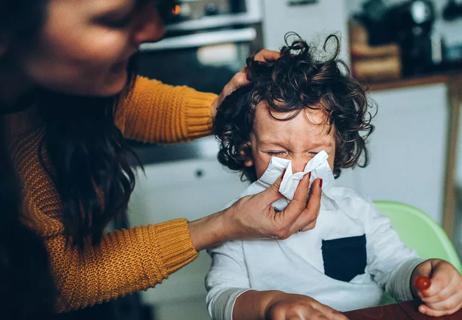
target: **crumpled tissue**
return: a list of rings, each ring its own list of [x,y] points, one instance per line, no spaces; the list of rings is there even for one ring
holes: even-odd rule
[[[299,183],[305,175],[311,172],[310,182],[310,186],[315,179],[319,178],[323,179],[322,192],[325,196],[324,203],[327,208],[333,206],[335,207],[335,203],[329,195],[329,190],[334,182],[334,177],[331,169],[327,161],[328,155],[326,151],[322,150],[311,159],[306,165],[303,172],[293,173],[291,161],[286,159],[276,157],[272,157],[268,167],[260,178],[246,188],[240,197],[255,194],[261,192],[271,186],[282,173],[285,169],[285,172],[280,186],[279,191],[284,197],[274,202],[273,206],[276,210],[281,211],[288,205],[289,201],[293,199],[296,189]]]

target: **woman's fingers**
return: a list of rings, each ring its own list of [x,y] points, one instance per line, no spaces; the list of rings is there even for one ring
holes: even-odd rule
[[[277,51],[270,50],[266,49],[262,49],[254,56],[254,60],[263,62],[268,61],[276,60],[280,57],[280,53]]]
[[[301,180],[296,190],[293,198],[282,212],[273,212],[274,216],[274,220],[276,223],[274,233],[273,235],[281,239],[284,239],[296,232],[303,231],[311,229],[315,226],[320,207],[322,184],[322,179],[316,179],[309,190],[310,176],[310,172]],[[283,174],[272,184],[272,186],[263,192],[262,195],[265,202],[269,204],[281,198],[282,196],[279,192],[279,188],[282,180]]]
[[[285,209],[279,212],[274,209],[272,204],[283,197],[279,190],[283,176],[282,175],[267,189],[255,195],[242,198],[233,205],[231,210],[235,214],[230,214],[238,225],[243,225],[248,231],[247,236],[252,237],[252,230],[254,230],[255,236],[259,234],[263,236],[273,237],[281,239],[285,239],[294,233],[303,230],[308,230],[315,226],[320,207],[321,191],[321,180],[317,179],[313,182],[311,190],[309,192],[310,174],[305,175],[299,184],[295,192],[293,200],[291,200]]]
[[[220,94],[217,98],[214,103],[213,113],[213,117],[215,116],[217,108],[218,108],[225,98],[239,88],[248,85],[250,82],[247,76],[246,68],[245,67],[238,72],[237,72],[223,88]],[[255,60],[264,62],[265,61],[275,60],[279,58],[280,55],[279,52],[265,49],[261,49],[254,57]]]
[[[298,185],[293,198],[289,203],[285,210],[283,212],[287,215],[291,217],[293,222],[300,214],[306,208],[309,197],[309,186],[311,173],[307,173],[302,179]]]
[[[298,186],[293,199],[289,203],[289,204],[284,211],[280,213],[280,218],[287,227],[281,235],[279,235],[282,239],[286,238],[296,232],[312,229],[315,226],[317,217],[319,213],[321,197],[321,180],[319,179],[315,180],[312,185],[310,192],[309,187],[310,176],[308,173],[301,181]]]
[[[301,228],[300,226],[301,231],[307,231],[313,229],[316,225],[317,219],[319,214],[320,208],[322,189],[322,179],[316,179],[313,183],[310,192],[310,196],[307,203],[305,211],[300,217],[301,221]],[[315,212],[315,216],[311,215]]]
[[[221,104],[228,95],[229,95],[239,88],[248,84],[250,82],[249,81],[246,74],[245,69],[243,69],[235,74],[231,79],[223,88],[220,94],[214,102],[213,107],[213,113],[212,117],[214,118],[216,114],[216,111]]]

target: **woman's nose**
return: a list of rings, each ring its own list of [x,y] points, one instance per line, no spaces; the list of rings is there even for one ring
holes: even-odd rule
[[[138,46],[143,43],[146,42],[159,40],[165,33],[165,28],[162,20],[157,9],[156,9],[154,5],[148,5],[140,14],[138,23],[135,28],[133,36],[133,42]]]

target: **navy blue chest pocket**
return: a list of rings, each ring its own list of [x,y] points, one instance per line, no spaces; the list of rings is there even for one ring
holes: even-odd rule
[[[357,236],[341,238],[329,240],[322,240],[322,253],[324,265],[324,271],[326,275],[337,280],[349,282],[356,276],[364,273],[367,261],[366,242],[366,238],[365,234],[360,236]]]

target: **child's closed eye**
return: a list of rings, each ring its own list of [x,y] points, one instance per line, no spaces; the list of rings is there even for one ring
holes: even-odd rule
[[[271,151],[267,151],[266,153],[271,156],[273,156],[282,157],[287,155],[287,151],[279,150],[273,150]]]

